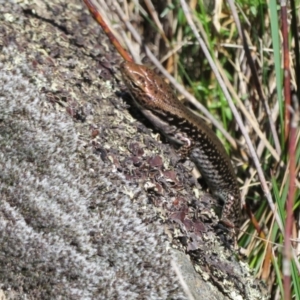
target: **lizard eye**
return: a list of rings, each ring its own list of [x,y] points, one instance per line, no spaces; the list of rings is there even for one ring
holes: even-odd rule
[[[139,82],[131,81],[131,84],[132,88],[137,89],[141,88],[139,87],[141,86],[137,83]]]

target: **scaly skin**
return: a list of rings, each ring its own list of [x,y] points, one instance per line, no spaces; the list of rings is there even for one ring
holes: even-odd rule
[[[165,82],[163,78],[147,67],[126,61],[122,63],[120,69],[125,83],[137,106],[142,112],[153,124],[153,125],[184,153],[189,156],[201,173],[214,196],[215,196],[224,203],[221,217],[221,221],[229,227],[239,227],[241,212],[241,205],[239,188],[236,176],[230,160],[222,144],[210,127],[208,127],[204,121],[189,110],[178,100],[171,87]]]

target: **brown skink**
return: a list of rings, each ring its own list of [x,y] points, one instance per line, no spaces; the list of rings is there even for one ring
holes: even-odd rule
[[[229,227],[239,226],[241,212],[240,203],[240,195],[239,188],[236,176],[230,160],[222,144],[210,127],[199,117],[186,108],[178,99],[169,85],[165,82],[163,78],[150,69],[145,66],[126,61],[121,64],[120,69],[125,83],[136,105],[141,111],[153,124],[172,143],[184,153],[186,153],[195,164],[206,182],[213,195],[223,202],[223,207],[221,217],[221,221]]]

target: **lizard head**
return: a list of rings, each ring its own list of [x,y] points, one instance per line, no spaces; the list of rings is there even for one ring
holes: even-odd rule
[[[121,65],[120,69],[125,83],[130,93],[138,104],[143,107],[152,110],[161,109],[165,111],[169,111],[174,109],[174,104],[182,105],[178,100],[171,87],[165,81],[162,77],[149,68],[143,65],[139,65],[132,62],[125,61]]]

